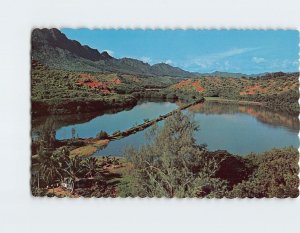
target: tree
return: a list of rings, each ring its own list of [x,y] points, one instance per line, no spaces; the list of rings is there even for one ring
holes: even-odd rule
[[[127,148],[127,155],[129,160],[132,164],[133,168],[130,173],[125,179],[130,181],[128,185],[131,191],[128,195],[167,197],[193,197],[202,195],[202,188],[207,187],[210,183],[210,190],[213,190],[215,186],[221,193],[222,189],[218,186],[222,186],[225,182],[218,179],[207,179],[214,175],[217,169],[217,165],[213,159],[206,161],[205,154],[205,150],[195,145],[196,141],[193,135],[195,130],[197,130],[197,125],[190,115],[185,115],[178,110],[174,115],[166,120],[165,125],[160,129],[155,126],[148,135],[150,144],[143,146],[139,151],[132,148]]]
[[[82,165],[85,170],[86,176],[89,177],[94,177],[99,170],[99,165],[97,163],[97,159],[95,157],[92,157],[88,158],[84,160],[83,161]]]
[[[39,177],[45,182],[48,187],[52,187],[54,194],[54,190],[55,184],[59,183],[61,180],[62,176],[59,162],[54,157],[50,156],[51,157],[41,157],[41,161],[40,161],[38,173],[39,173]]]
[[[107,139],[109,135],[108,134],[106,131],[102,131],[102,130],[97,134],[96,138],[99,139],[103,140],[101,139]]]
[[[76,128],[72,128],[71,131],[72,135],[72,139],[75,139],[76,132]]]

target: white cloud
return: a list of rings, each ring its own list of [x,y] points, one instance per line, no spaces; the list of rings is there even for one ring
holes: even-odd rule
[[[234,49],[233,49],[219,53],[211,54],[210,57],[216,59],[221,59],[231,57],[237,55],[243,54],[251,51],[257,50],[259,48],[236,48]]]
[[[264,63],[266,61],[265,58],[259,57],[254,57],[253,56],[252,61],[257,64]]]
[[[102,50],[105,51],[110,55],[113,56],[114,55],[114,51],[107,49]]]
[[[217,53],[208,54],[196,57],[189,61],[184,64],[185,67],[196,65],[200,66],[200,68],[204,69],[211,68],[212,66],[216,67],[214,66],[219,63],[219,62],[223,64],[224,63],[219,61],[221,61],[227,58],[228,58],[246,53],[259,49],[260,48],[235,48],[233,49]],[[227,61],[225,61],[224,65],[225,65],[228,70],[229,68],[229,62]]]
[[[173,64],[173,61],[169,59],[164,62],[165,63],[170,65]]]
[[[274,60],[269,63],[271,64],[268,64],[268,68],[269,67],[273,69],[277,69],[278,71],[281,70],[285,70],[289,68],[292,68],[297,69],[298,65],[299,67],[299,62],[297,60],[283,59],[284,60],[276,59],[278,60]]]
[[[252,61],[256,64],[252,66],[256,69],[262,70],[270,72],[282,71],[285,72],[293,72],[298,70],[299,64],[297,60],[291,59],[265,59],[263,60],[259,58],[252,58]]]
[[[149,63],[149,65],[152,61],[153,60],[149,57],[144,56],[140,58],[140,60],[146,63]]]
[[[224,63],[224,70],[227,71],[231,68],[231,65],[229,61],[227,59]]]

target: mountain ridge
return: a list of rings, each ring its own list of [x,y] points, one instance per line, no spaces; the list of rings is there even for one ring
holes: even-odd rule
[[[113,57],[106,51],[100,52],[96,49],[91,48],[87,45],[82,45],[79,41],[69,39],[62,32],[55,28],[49,29],[44,28],[42,29],[34,29],[32,32],[31,42],[32,48],[31,53],[32,59],[40,62],[52,68],[64,69],[74,71],[109,71],[140,75],[153,76],[170,76],[186,78],[194,76],[194,74],[176,67],[163,63],[152,65],[133,58],[122,58],[118,59]]]
[[[267,72],[259,74],[250,74],[215,71],[210,73],[190,72],[182,69],[178,67],[174,67],[165,63],[159,63],[151,65],[140,60],[133,58],[123,57],[125,58],[115,58],[106,51],[98,52],[100,51],[87,45],[83,45],[78,41],[69,39],[66,35],[56,28],[46,29],[48,28],[39,29],[37,28],[32,31],[31,40],[31,58],[51,68],[73,71],[104,72],[113,72],[146,76],[165,76],[183,78],[212,77],[225,77],[238,78],[245,77],[250,78],[259,77],[265,75]]]

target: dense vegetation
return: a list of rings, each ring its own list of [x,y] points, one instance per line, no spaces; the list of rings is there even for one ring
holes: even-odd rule
[[[35,60],[32,64],[32,111],[33,115],[41,115],[92,112],[103,109],[134,106],[139,99],[161,99],[193,101],[203,96],[210,97],[217,97],[234,100],[243,100],[259,102],[274,110],[286,111],[293,114],[297,114],[299,109],[298,102],[299,93],[298,88],[299,87],[297,74],[275,73],[255,78],[232,78],[204,77],[196,79],[187,79],[183,80],[170,77],[149,77],[134,75],[113,73],[85,72],[79,72],[49,69]]]
[[[63,142],[56,140],[54,126],[51,121],[49,124],[45,124],[39,135],[38,141],[35,141],[32,145],[31,187],[31,191],[34,196],[65,196],[66,194],[72,197],[85,196],[95,196],[99,197],[108,196],[115,196],[115,183],[113,180],[119,176],[118,174],[114,175],[106,171],[105,168],[110,166],[119,165],[120,163],[119,159],[104,158],[98,159],[91,157],[77,156],[71,156],[70,151],[73,149],[84,145],[84,142],[73,139],[68,142]],[[105,133],[101,132],[102,137]],[[77,192],[72,193],[73,189]]]
[[[111,180],[119,176],[107,174],[104,169],[105,166],[119,164],[119,160],[115,159],[105,158],[101,160],[91,157],[87,158],[77,156],[75,157],[70,157],[69,152],[66,148],[63,147],[50,154],[40,151],[38,159],[32,166],[32,180],[31,178],[32,194],[35,196],[65,196],[58,194],[57,190],[63,190],[59,187],[64,187],[68,192],[64,192],[74,197],[83,196],[93,196],[100,197],[115,196],[115,185]],[[77,194],[71,193],[75,189]]]
[[[234,100],[245,100],[259,102],[270,108],[287,111],[296,114],[299,112],[299,107],[298,102],[299,94],[298,73],[289,73],[277,72],[254,78],[248,78],[244,77],[240,78],[231,78],[209,77],[202,77],[202,78],[186,80],[172,86],[171,88],[175,90],[190,90],[192,89],[197,90],[203,95],[209,97],[219,97]]]
[[[74,72],[62,70],[56,70],[50,69],[36,61],[32,61],[31,81],[32,93],[32,115],[66,114],[90,112],[113,108],[134,106],[138,99],[136,93],[145,93],[149,89],[156,88],[161,89],[173,84],[176,80],[169,77],[147,77],[113,73]]]

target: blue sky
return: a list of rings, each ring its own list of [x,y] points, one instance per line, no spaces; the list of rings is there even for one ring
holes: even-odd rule
[[[97,49],[101,52],[105,50],[109,52],[113,57],[119,58],[126,57],[135,58],[151,64],[163,62],[189,71],[204,72],[222,71],[231,72],[239,72],[247,74],[278,71],[291,72],[298,71],[299,63],[299,35],[298,31],[292,30],[122,30],[111,30],[67,29],[60,30],[69,38],[76,40],[83,44]]]

